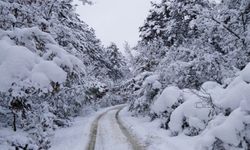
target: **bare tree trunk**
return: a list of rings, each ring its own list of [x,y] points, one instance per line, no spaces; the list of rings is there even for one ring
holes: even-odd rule
[[[15,133],[17,131],[16,124],[16,114],[13,112],[12,111],[13,115],[13,129]]]

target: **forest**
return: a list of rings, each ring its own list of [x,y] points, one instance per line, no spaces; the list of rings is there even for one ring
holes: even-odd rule
[[[0,150],[46,150],[53,147],[54,132],[63,128],[70,128],[77,117],[84,116],[87,110],[97,111],[116,105],[125,104],[124,112],[131,117],[138,119],[147,118],[147,124],[157,124],[157,128],[167,132],[166,136],[176,138],[175,144],[181,143],[182,137],[195,139],[195,150],[250,150],[250,0],[223,0],[219,1],[205,0],[162,0],[158,2],[152,2],[151,7],[143,25],[139,28],[140,38],[135,47],[124,43],[125,57],[115,42],[105,47],[95,34],[95,30],[79,18],[72,0],[0,0]],[[87,0],[81,0],[84,6],[92,3]],[[167,149],[167,145],[162,147],[157,149]],[[158,148],[148,147],[153,150]]]

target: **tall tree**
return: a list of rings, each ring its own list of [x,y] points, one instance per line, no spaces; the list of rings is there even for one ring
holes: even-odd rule
[[[106,54],[109,59],[111,66],[112,70],[113,71],[109,72],[109,76],[115,80],[118,80],[124,78],[126,75],[126,71],[127,73],[129,72],[128,67],[125,61],[125,58],[119,50],[119,49],[115,43],[111,43],[106,49]]]

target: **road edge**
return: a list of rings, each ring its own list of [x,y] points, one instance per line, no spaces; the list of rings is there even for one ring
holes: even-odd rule
[[[86,143],[89,143],[85,146],[85,150],[95,150],[96,140],[98,127],[98,123],[101,118],[110,111],[117,109],[122,110],[122,108],[123,108],[127,105],[117,105],[119,106],[114,106],[105,111],[97,116],[91,124],[90,133],[88,136],[89,136],[89,141]]]
[[[118,124],[120,128],[123,133],[127,138],[129,142],[132,146],[133,149],[136,150],[143,150],[146,148],[140,144],[138,139],[135,136],[135,135],[130,132],[123,124],[119,116],[120,111],[124,108],[126,107],[123,107],[121,108],[117,111],[115,116]]]

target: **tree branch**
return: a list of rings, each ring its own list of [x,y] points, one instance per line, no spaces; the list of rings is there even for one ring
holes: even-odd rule
[[[222,25],[223,27],[224,28],[229,32],[239,39],[244,41],[240,36],[228,27],[224,25],[224,24],[220,22],[213,17],[211,19],[217,23],[218,24]]]

